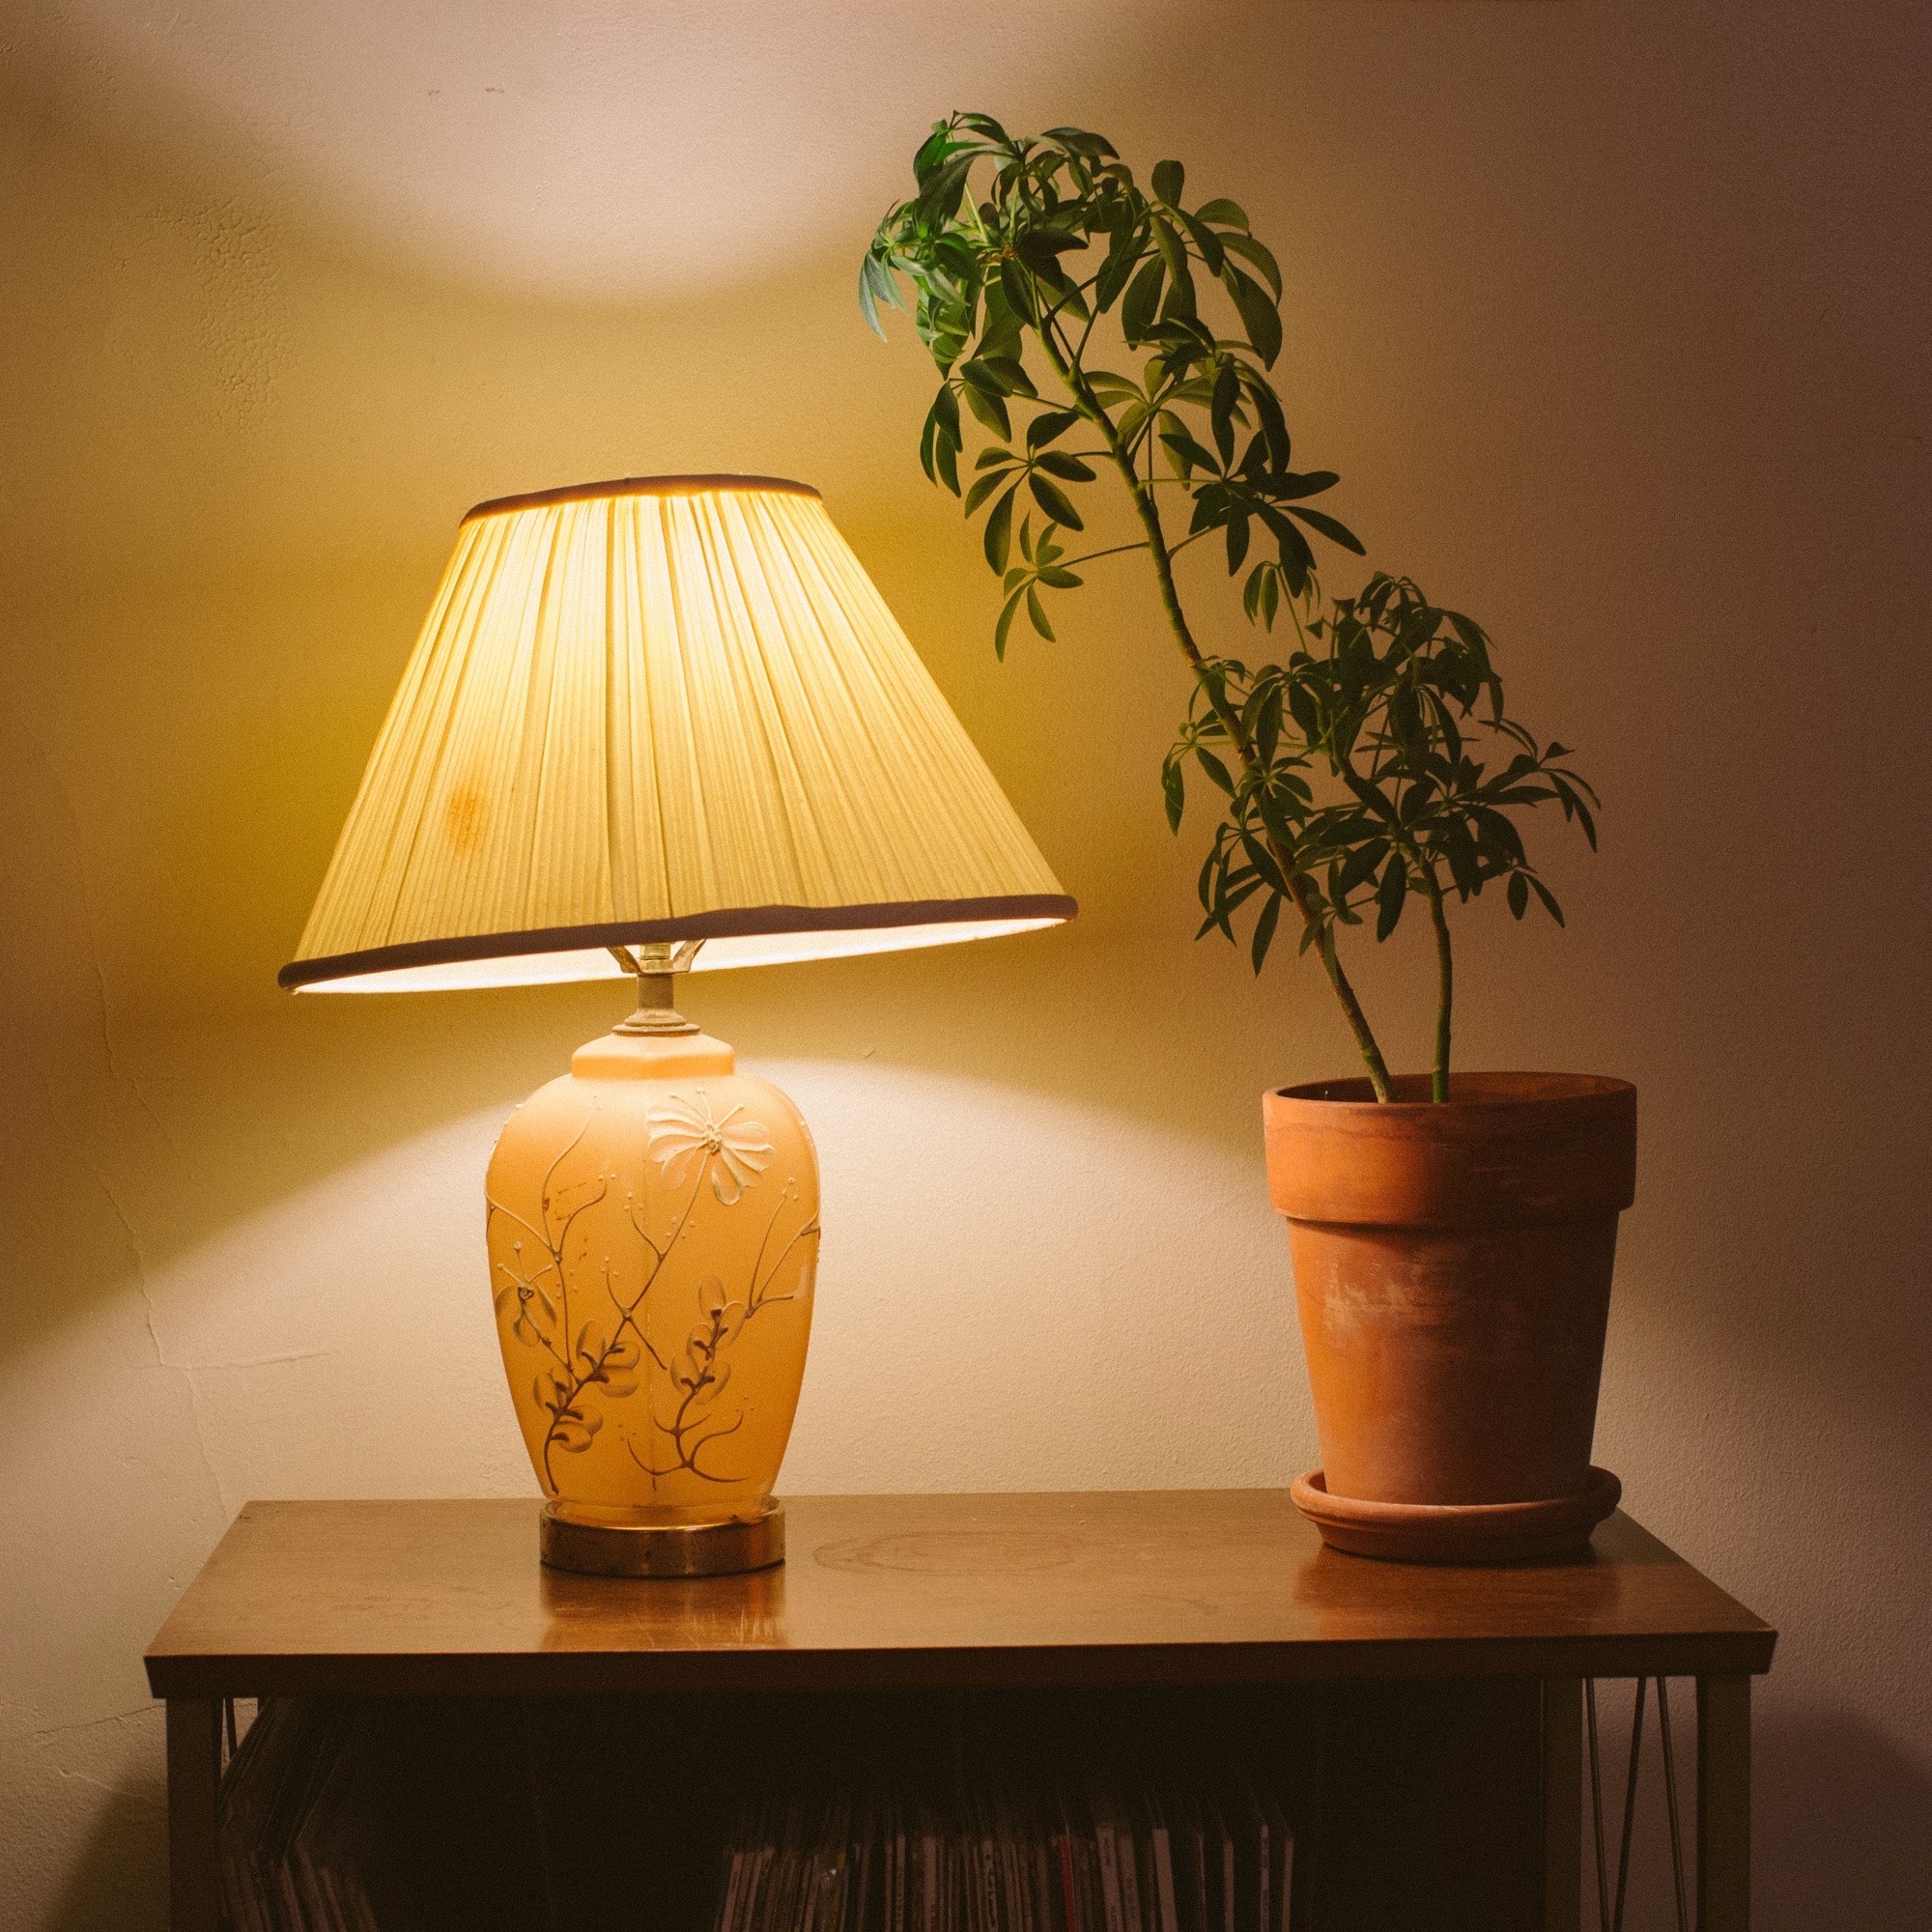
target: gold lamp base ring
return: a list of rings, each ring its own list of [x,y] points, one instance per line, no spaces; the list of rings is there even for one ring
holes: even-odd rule
[[[546,1505],[540,1523],[540,1553],[543,1564],[555,1569],[605,1577],[668,1578],[741,1574],[782,1564],[785,1552],[783,1509],[781,1504],[768,1498],[756,1513],[710,1522],[660,1525],[586,1524],[554,1515],[554,1504]]]

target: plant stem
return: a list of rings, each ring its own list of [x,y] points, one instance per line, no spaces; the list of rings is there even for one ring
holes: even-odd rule
[[[1179,644],[1248,775],[1255,776],[1259,760],[1237,715],[1205,674],[1205,661],[1180,605],[1169,550],[1151,488],[1141,479],[1112,419],[1063,351],[1049,325],[1044,320],[1038,333],[1048,361],[1081,412],[1105,440],[1111,459],[1126,484],[1153,563],[1163,609]],[[1391,1097],[1390,1076],[1381,1050],[1333,944],[1333,939],[1311,901],[1305,879],[1271,835],[1267,839],[1304,925],[1317,931],[1317,949],[1368,1072],[1375,1098],[1385,1102]]]
[[[1434,1065],[1432,1079],[1432,1101],[1441,1104],[1449,1099],[1453,999],[1453,962],[1450,934],[1441,891],[1432,872],[1427,874],[1432,922],[1434,929],[1437,963],[1438,991]]]

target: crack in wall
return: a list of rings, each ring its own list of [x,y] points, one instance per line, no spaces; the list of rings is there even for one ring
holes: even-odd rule
[[[331,1349],[312,1349],[226,1361],[201,1362],[184,1370],[189,1374],[206,1374],[242,1371],[298,1363],[333,1356],[337,1351]]]
[[[158,1368],[181,1377],[196,1448],[206,1480],[224,1523],[234,1515],[212,1456],[193,1370],[167,1359],[157,1327],[157,1309],[141,1244],[127,1210],[102,1167],[94,1160],[60,1117],[46,1069],[41,1069],[39,1078],[47,1117],[76,1161],[93,1179],[123,1232],[143,1309],[144,1321]],[[93,895],[82,855],[86,848],[73,798],[59,769],[24,717],[13,721],[62,806],[85,920],[95,1013],[99,1031],[102,1065],[110,1084],[131,1097],[165,1145],[171,1145],[167,1132],[146,1097],[139,1081],[122,1071],[117,1063],[106,981],[94,933]]]
[[[94,1719],[65,1722],[38,1727],[26,1734],[28,1742],[36,1747],[43,1747],[64,1738],[133,1723],[150,1725],[156,1721],[159,1706],[151,1703],[142,1706]]]
[[[55,1767],[55,1776],[60,1781],[83,1784],[100,1792],[117,1803],[157,1816],[165,1816],[167,1808],[165,1791],[154,1789],[151,1781],[135,1782],[114,1782],[67,1767]]]
[[[62,1120],[44,1070],[39,1078],[47,1116],[76,1163],[91,1177],[121,1229],[132,1265],[135,1285],[142,1303],[145,1326],[159,1369],[180,1377],[186,1394],[190,1423],[201,1465],[224,1523],[234,1515],[213,1460],[192,1370],[167,1359],[157,1327],[157,1309],[141,1246],[129,1217],[104,1172],[88,1154]]]

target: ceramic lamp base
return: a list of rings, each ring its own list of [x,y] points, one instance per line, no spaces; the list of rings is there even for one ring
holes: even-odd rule
[[[1325,1545],[1351,1554],[1420,1563],[1478,1565],[1550,1556],[1583,1547],[1597,1524],[1615,1509],[1622,1493],[1619,1480],[1607,1470],[1592,1467],[1585,1489],[1574,1495],[1547,1500],[1489,1505],[1436,1505],[1374,1502],[1330,1495],[1321,1469],[1298,1478],[1291,1492],[1296,1509],[1317,1527]]]
[[[818,1238],[818,1175],[809,1133],[793,1103],[769,1083],[736,1071],[730,1047],[698,1032],[668,1006],[669,975],[640,976],[640,1010],[614,1032],[577,1050],[569,1074],[538,1090],[506,1123],[489,1168],[486,1219],[498,1335],[511,1397],[540,1487],[549,1498],[539,1551],[556,1569],[608,1577],[696,1577],[760,1570],[783,1560],[782,1517],[770,1500],[796,1409],[808,1345]]]
[[[639,1526],[581,1523],[556,1516],[554,1504],[546,1506],[540,1523],[540,1556],[545,1566],[582,1574],[628,1577],[690,1577],[736,1574],[770,1568],[785,1560],[783,1506],[768,1499],[755,1514],[712,1522]]]

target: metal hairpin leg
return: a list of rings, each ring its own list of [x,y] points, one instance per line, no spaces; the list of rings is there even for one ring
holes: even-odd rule
[[[1657,1679],[1660,1725],[1678,1932],[1690,1932],[1690,1925],[1672,1730],[1666,1678]]]
[[[1600,1932],[1608,1932],[1610,1918],[1610,1900],[1605,1862],[1600,1745],[1595,1679],[1586,1680],[1588,1748]]]
[[[1622,1932],[1629,1889],[1646,1704],[1650,1679],[1638,1678],[1636,1687],[1625,1786],[1616,1884],[1613,1897],[1607,1874],[1600,1738],[1594,1679],[1587,1684],[1588,1747],[1600,1932]],[[1659,1716],[1674,1895],[1678,1932],[1690,1931],[1666,1680],[1657,1679]],[[1715,1917],[1707,1899],[1731,1885],[1730,1866],[1726,1866],[1715,1889],[1706,1884],[1700,1861],[1700,1932],[1742,1932],[1747,1921],[1747,1904],[1743,1918]],[[1700,1749],[1700,1846],[1704,1841],[1704,1755]],[[1703,1683],[1700,1679],[1700,1714],[1703,1706]]]

